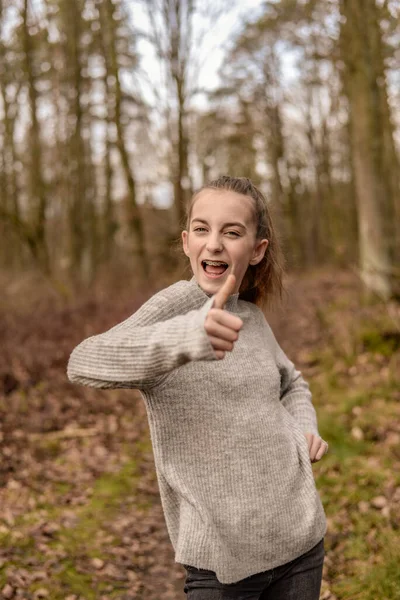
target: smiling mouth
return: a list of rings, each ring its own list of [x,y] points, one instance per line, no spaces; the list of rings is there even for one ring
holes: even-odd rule
[[[228,266],[228,264],[222,261],[204,260],[201,262],[204,272],[210,275],[216,276],[221,275],[227,270]]]

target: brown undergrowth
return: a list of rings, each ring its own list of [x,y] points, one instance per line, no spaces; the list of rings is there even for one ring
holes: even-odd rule
[[[102,331],[131,314],[145,299],[144,293],[116,297],[100,296],[64,306],[43,299],[28,310],[21,307],[2,309],[0,331],[2,350],[0,358],[0,598],[87,599],[156,600],[183,599],[183,569],[174,563],[159,500],[145,408],[137,391],[106,391],[70,385],[64,373],[70,350],[84,337]],[[361,285],[353,273],[334,271],[322,271],[288,277],[288,297],[281,312],[267,315],[280,343],[310,383],[318,416],[321,436],[329,442],[330,453],[312,467],[328,518],[325,567],[321,598],[328,600],[400,599],[400,557],[397,541],[400,522],[399,307],[363,298]]]

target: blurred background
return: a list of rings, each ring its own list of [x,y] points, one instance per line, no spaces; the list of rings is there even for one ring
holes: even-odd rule
[[[400,478],[399,359],[400,339],[400,0],[154,0],[0,0],[0,456],[0,598],[153,599],[183,598],[183,571],[173,560],[160,506],[145,409],[137,392],[92,390],[68,384],[65,373],[69,352],[86,336],[101,332],[131,315],[154,291],[191,275],[179,242],[187,201],[200,185],[222,174],[250,177],[267,196],[287,260],[286,297],[280,309],[267,315],[280,343],[311,384],[322,437],[330,443],[330,453],[312,467],[328,517],[322,600],[400,600]]]

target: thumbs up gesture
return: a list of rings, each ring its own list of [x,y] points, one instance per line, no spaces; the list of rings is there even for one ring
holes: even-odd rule
[[[243,325],[243,321],[238,317],[227,312],[224,309],[227,299],[234,293],[236,282],[236,276],[231,272],[222,286],[215,296],[213,306],[208,312],[204,325],[205,329],[207,333],[216,355],[218,359],[223,359],[226,351],[233,351],[234,343],[238,338],[238,333]]]

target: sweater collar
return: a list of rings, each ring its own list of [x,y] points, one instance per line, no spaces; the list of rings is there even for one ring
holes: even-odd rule
[[[230,295],[227,300],[225,307],[227,310],[232,311],[232,312],[236,310],[238,306],[239,292],[238,291],[237,293]],[[206,292],[201,288],[196,279],[194,275],[190,280],[190,283],[195,284],[196,288],[201,291],[204,296],[209,298],[213,296],[213,294]]]

